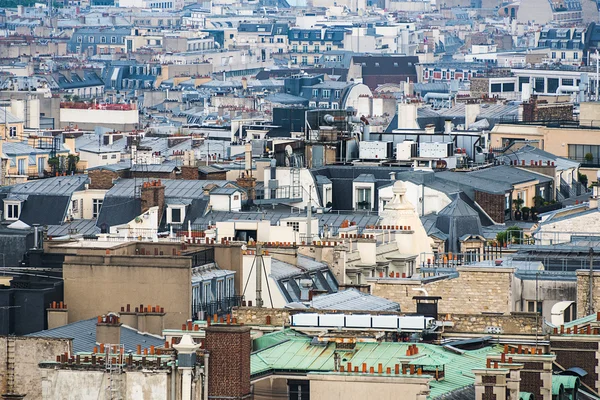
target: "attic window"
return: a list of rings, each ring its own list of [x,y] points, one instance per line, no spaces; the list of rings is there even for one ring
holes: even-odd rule
[[[396,62],[394,62],[394,67],[398,67],[398,63]]]
[[[380,65],[377,61],[375,64],[375,67],[379,67]]]
[[[412,62],[408,62],[407,64],[408,66],[412,66],[413,65]]]
[[[21,202],[5,202],[5,219],[8,220],[18,220],[19,216],[20,216],[21,206]]]

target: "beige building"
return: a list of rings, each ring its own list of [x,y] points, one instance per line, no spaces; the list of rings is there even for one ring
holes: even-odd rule
[[[63,265],[64,293],[65,303],[69,304],[68,323],[95,317],[110,311],[119,311],[124,304],[159,304],[165,309],[164,328],[175,328],[192,316],[192,296],[191,289],[192,269],[197,255],[207,248],[178,242],[142,242],[84,241],[69,242],[46,242],[46,252],[53,254],[64,254],[65,260]],[[214,258],[221,267],[237,271],[241,271],[241,252],[238,246],[216,246]],[[242,293],[242,283],[236,274],[236,293]],[[199,261],[202,265],[207,262],[203,258]]]

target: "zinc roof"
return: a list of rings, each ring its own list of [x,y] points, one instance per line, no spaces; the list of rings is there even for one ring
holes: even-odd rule
[[[311,303],[311,307],[317,309],[344,310],[384,311],[399,311],[400,307],[398,303],[376,296],[360,292],[357,289],[351,288],[339,292],[325,295],[321,295],[313,299]]]
[[[324,345],[312,345],[310,337],[291,337],[286,341],[254,352],[251,356],[251,376],[256,377],[275,371],[300,372],[330,372],[334,370],[334,353],[339,354],[341,359],[356,365],[365,363],[369,366],[375,366],[381,363],[384,370],[388,367],[394,369],[395,364],[399,364],[399,357],[406,357],[406,351],[411,343],[387,342],[358,342],[354,349],[346,351],[336,348],[335,342]],[[475,377],[471,370],[475,368],[485,368],[486,356],[491,353],[499,353],[497,349],[490,347],[465,352],[459,355],[446,350],[442,347],[430,344],[417,344],[420,354],[428,359],[434,359],[445,366],[445,379],[440,381],[431,380],[430,384],[431,390],[428,399],[434,399],[458,389],[473,385]]]

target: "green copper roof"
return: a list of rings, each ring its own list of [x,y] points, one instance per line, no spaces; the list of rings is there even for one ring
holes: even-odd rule
[[[375,368],[381,363],[384,371],[389,367],[394,370],[395,364],[400,364],[399,358],[406,358],[406,354],[409,344],[392,342],[358,342],[353,350],[337,349],[334,342],[318,344],[311,344],[311,337],[294,336],[288,333],[284,336],[276,336],[280,339],[286,339],[276,344],[276,340],[268,347],[263,347],[251,355],[251,373],[253,378],[279,371],[304,373],[313,372],[330,372],[334,370],[334,353],[339,354],[342,365],[346,367],[349,361],[354,366],[360,367],[364,363]],[[428,399],[434,399],[443,395],[470,385],[474,384],[473,368],[485,368],[486,356],[491,353],[500,353],[499,348],[489,347],[477,350],[467,351],[460,355],[446,350],[440,346],[428,344],[417,344],[422,360],[440,365],[445,365],[445,379],[438,381],[430,381],[431,392]],[[271,342],[272,338],[264,338],[264,342]]]
[[[253,350],[256,351],[260,350],[279,344],[288,340],[292,337],[301,337],[305,336],[303,334],[290,329],[286,329],[266,334],[262,336],[253,340]]]
[[[533,400],[534,398],[533,394],[528,392],[520,392],[519,395],[520,400]]]

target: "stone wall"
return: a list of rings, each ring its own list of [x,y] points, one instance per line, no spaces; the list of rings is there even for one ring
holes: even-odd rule
[[[577,317],[581,318],[588,315],[589,295],[589,271],[583,270],[577,270]],[[600,311],[600,271],[594,271],[593,278],[593,311]]]
[[[536,313],[512,313],[509,315],[483,314],[450,314],[450,320],[455,326],[446,328],[444,331],[450,333],[489,333],[488,327],[500,328],[501,332],[505,334],[535,334],[537,326],[540,333],[543,319],[540,317],[536,318]]]
[[[61,354],[70,351],[71,347],[71,339],[24,337],[20,336],[10,338],[15,340],[14,354],[15,364],[15,388],[16,393],[26,395],[27,400],[40,399],[42,394],[42,384],[40,374],[38,368],[38,364],[43,361],[54,360],[57,354]],[[0,338],[0,364],[0,393],[6,393],[6,371],[7,366],[5,360],[7,360],[7,337],[4,336]]]
[[[501,329],[504,334],[535,334],[537,325],[541,330],[542,318],[536,319],[536,313],[518,313],[514,312],[506,315],[490,314],[450,314],[450,320],[455,325],[452,327],[446,327],[444,331],[450,333],[487,333],[487,327],[496,327]],[[285,309],[275,309],[251,307],[238,307],[233,309],[232,316],[237,318],[237,322],[246,325],[265,325],[267,320],[268,315],[271,319],[271,325],[278,326],[289,325],[289,318],[291,310]],[[365,311],[338,311],[309,309],[305,312],[327,313],[336,312],[348,314],[356,313],[364,315]],[[372,315],[403,315],[403,313],[384,311],[371,312]]]
[[[439,307],[438,311],[443,314],[478,314],[484,312],[500,313],[504,314],[512,312],[513,284],[514,269],[510,268],[494,267],[487,268],[479,267],[461,267],[457,269],[459,276],[451,279],[443,279],[428,283],[423,283],[419,280],[405,279],[380,279],[368,281],[372,288],[371,294],[394,301],[400,304],[402,312],[411,313],[416,312],[416,304],[412,297],[423,294],[414,289],[425,289],[429,296],[440,296]]]
[[[505,196],[501,194],[492,194],[484,192],[475,191],[475,200],[481,207],[490,217],[494,222],[499,223],[505,223]]]
[[[490,95],[489,94],[489,78],[472,78],[471,81],[470,92],[472,97],[476,97],[478,98]]]

